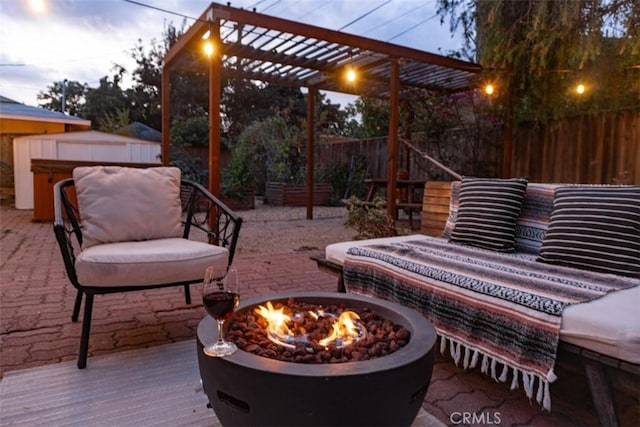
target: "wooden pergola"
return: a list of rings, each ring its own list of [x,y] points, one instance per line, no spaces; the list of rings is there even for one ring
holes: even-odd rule
[[[219,4],[212,3],[200,17],[167,53],[164,59],[162,78],[162,157],[165,164],[169,162],[170,96],[170,72],[175,71],[209,72],[209,190],[215,195],[220,195],[220,101],[222,76],[307,88],[307,213],[308,220],[313,218],[313,170],[315,93],[319,90],[333,91],[367,97],[388,98],[390,103],[388,158],[387,212],[395,217],[395,191],[397,176],[399,109],[399,100],[429,92],[446,94],[466,90],[476,85],[476,75],[482,70],[480,65],[393,44]],[[349,68],[357,71],[357,83],[348,83],[344,77]],[[204,53],[204,42],[213,43],[214,53],[209,56]]]

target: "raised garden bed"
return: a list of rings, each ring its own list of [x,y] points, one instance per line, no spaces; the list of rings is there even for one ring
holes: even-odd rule
[[[266,203],[271,205],[284,206],[306,206],[306,184],[290,184],[282,182],[267,182],[266,187]],[[333,189],[331,185],[319,183],[314,185],[313,198],[313,205],[322,205],[327,203],[333,194]]]
[[[244,210],[255,209],[255,192],[252,188],[248,190],[244,190],[242,198],[227,196],[221,196],[221,201],[227,205],[231,209],[235,211]]]

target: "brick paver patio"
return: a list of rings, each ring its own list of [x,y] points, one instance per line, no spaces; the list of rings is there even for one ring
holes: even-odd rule
[[[32,212],[1,207],[0,266],[0,375],[9,371],[77,359],[81,323],[72,323],[70,318],[76,290],[67,281],[50,223],[35,223],[31,221]],[[499,425],[572,426],[597,425],[586,383],[578,372],[559,372],[560,379],[552,385],[552,414],[544,413],[535,402],[530,403],[522,390],[510,391],[508,385],[500,384],[477,372],[464,372],[444,356],[438,356],[431,385],[423,406],[430,413],[448,425]],[[88,369],[91,369],[91,356],[191,339],[195,338],[197,324],[205,314],[198,297],[199,289],[193,286],[193,305],[185,305],[182,289],[173,288],[134,293],[99,296],[95,299]],[[314,262],[309,259],[311,252],[293,253],[270,255],[237,255],[236,263],[244,296],[263,295],[285,291],[306,290],[335,291],[336,278],[318,270]],[[638,396],[622,396],[619,409],[625,425],[638,425]]]

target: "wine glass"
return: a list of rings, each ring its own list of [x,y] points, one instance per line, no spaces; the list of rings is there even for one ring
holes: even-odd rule
[[[232,315],[239,302],[237,272],[235,267],[229,267],[226,272],[220,270],[216,271],[213,267],[208,267],[205,272],[202,294],[204,306],[209,315],[217,321],[218,339],[214,344],[209,345],[204,348],[204,353],[209,356],[214,357],[221,357],[229,355],[236,351],[237,347],[234,343],[228,342],[224,339],[223,325],[225,320]]]

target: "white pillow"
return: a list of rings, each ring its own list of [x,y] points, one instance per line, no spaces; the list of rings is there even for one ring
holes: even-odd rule
[[[147,240],[182,236],[183,230],[181,218],[180,186],[181,172],[175,167],[130,168],[115,166],[94,166],[92,167],[77,167],[73,171],[80,215],[83,227],[83,246],[88,247],[103,243]]]

